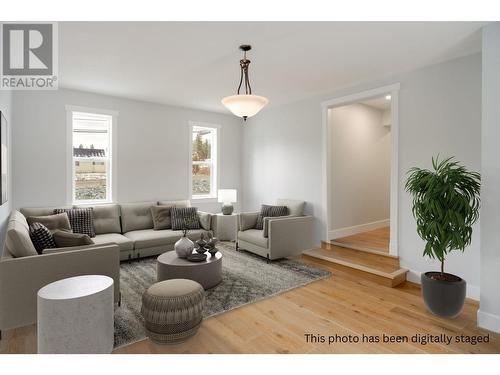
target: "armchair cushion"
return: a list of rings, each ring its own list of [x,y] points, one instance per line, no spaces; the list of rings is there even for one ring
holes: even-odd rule
[[[263,230],[252,229],[248,229],[248,230],[238,232],[238,240],[242,240],[263,248],[267,248],[268,246],[268,238],[263,237]]]

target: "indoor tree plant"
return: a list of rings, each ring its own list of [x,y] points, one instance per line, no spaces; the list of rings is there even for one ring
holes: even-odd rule
[[[440,272],[427,272],[421,275],[423,297],[427,307],[433,314],[449,317],[455,317],[462,311],[466,292],[466,282],[462,278],[445,272],[445,259],[448,253],[454,250],[464,251],[471,242],[472,234],[472,227],[479,217],[480,201],[480,174],[468,170],[452,158],[447,158],[439,162],[439,156],[432,159],[433,170],[427,170],[414,167],[409,170],[405,188],[413,197],[413,214],[417,223],[417,233],[426,243],[424,251],[424,255],[441,262]]]

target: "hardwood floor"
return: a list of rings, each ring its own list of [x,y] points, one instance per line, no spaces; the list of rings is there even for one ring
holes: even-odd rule
[[[355,246],[372,249],[378,251],[389,253],[390,229],[389,227],[385,227],[365,232],[350,236],[335,239],[334,242]]]
[[[157,345],[146,339],[114,350],[118,354],[161,353],[500,353],[500,335],[476,327],[476,312],[479,306],[476,302],[468,300],[462,314],[453,320],[436,317],[427,312],[420,295],[419,285],[406,282],[394,288],[385,287],[368,280],[360,279],[349,273],[331,269],[333,273],[331,277],[259,302],[245,306],[205,320],[197,335],[185,343],[172,346]],[[424,345],[413,342],[385,343],[338,343],[328,344],[328,336],[349,335],[360,337],[364,334],[382,339],[383,335],[400,335],[410,337],[417,334],[426,335],[489,335],[489,342],[475,345],[453,342],[448,345],[441,343],[431,343]],[[36,351],[36,331],[34,325],[6,332],[0,344],[0,353],[32,353]],[[325,335],[327,343],[306,343],[305,334]],[[325,268],[330,267],[303,257],[303,261]]]

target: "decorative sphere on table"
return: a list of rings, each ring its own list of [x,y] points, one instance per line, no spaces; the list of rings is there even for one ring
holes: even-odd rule
[[[175,243],[174,248],[178,257],[181,258],[185,258],[193,252],[194,247],[194,243],[187,237],[182,237]]]

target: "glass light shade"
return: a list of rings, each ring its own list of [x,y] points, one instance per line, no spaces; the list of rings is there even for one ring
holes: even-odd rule
[[[237,202],[237,190],[235,189],[222,189],[218,190],[218,202],[223,203],[233,203]]]
[[[254,95],[234,95],[223,98],[221,102],[235,115],[239,117],[251,117],[257,114],[262,108],[268,104],[269,100],[265,97]]]

